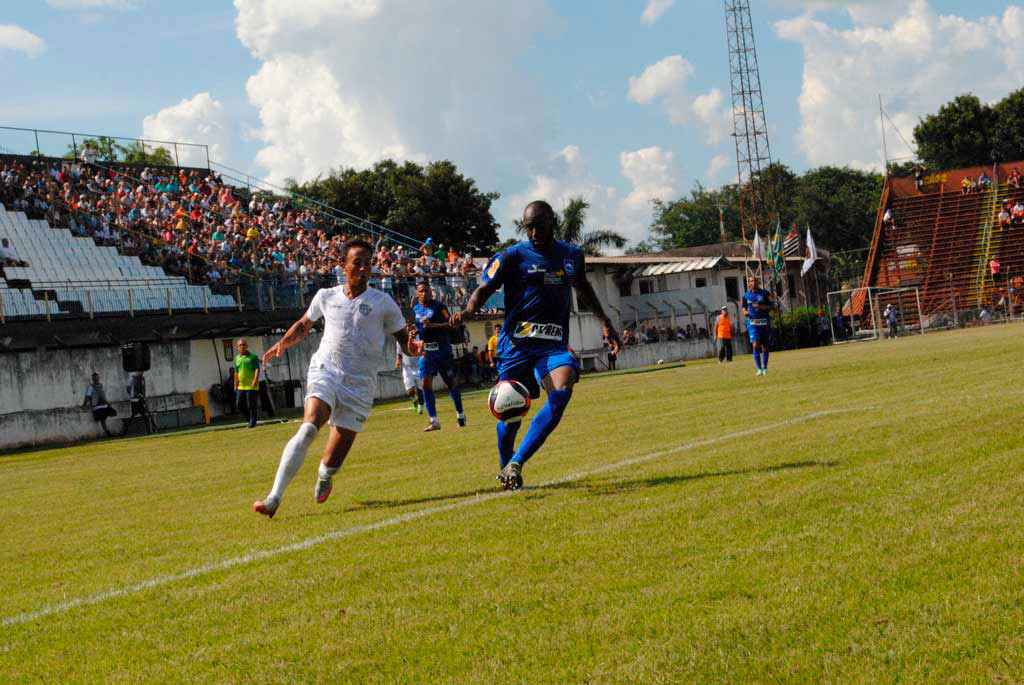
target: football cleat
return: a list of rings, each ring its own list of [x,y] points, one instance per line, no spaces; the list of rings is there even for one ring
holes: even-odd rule
[[[514,462],[509,462],[502,470],[498,477],[502,485],[504,490],[517,490],[523,488],[523,480],[521,474],[521,464]]]
[[[461,416],[457,418],[457,423],[459,427],[466,427],[467,423],[466,418],[465,416]]]
[[[272,497],[268,497],[263,500],[254,501],[253,508],[255,512],[266,516],[269,518],[273,518],[279,506],[279,500]]]
[[[424,432],[429,432],[434,431],[441,430],[441,426],[439,422],[431,422],[424,430]]]
[[[315,488],[315,501],[319,504],[325,503],[331,494],[333,488],[332,477],[330,475],[326,478],[319,477]]]

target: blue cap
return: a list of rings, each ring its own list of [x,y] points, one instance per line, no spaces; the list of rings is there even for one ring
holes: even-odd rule
[[[425,244],[432,244],[432,238],[428,238],[425,242]]]

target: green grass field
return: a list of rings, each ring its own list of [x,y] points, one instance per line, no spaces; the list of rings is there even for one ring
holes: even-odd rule
[[[0,541],[0,681],[376,682],[1017,681],[1024,679],[1024,458],[1020,326],[1003,326],[773,355],[769,377],[755,379],[751,359],[584,379],[559,429],[525,469],[526,490],[496,495],[493,426],[480,393],[468,400],[469,428],[457,430],[448,401],[439,399],[445,430],[424,435],[424,420],[397,404],[378,408],[345,465],[326,506],[311,499],[322,435],[272,522],[252,513],[251,504],[269,489],[282,447],[297,423],[126,440],[0,457],[3,508]]]

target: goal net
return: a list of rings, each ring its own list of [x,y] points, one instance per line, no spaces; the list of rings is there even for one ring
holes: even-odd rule
[[[887,309],[895,313],[895,335],[903,335],[927,332],[927,321],[922,316],[919,288],[892,288],[862,287],[829,292],[827,296],[833,340],[839,342],[877,339],[892,334],[892,327],[886,315]]]

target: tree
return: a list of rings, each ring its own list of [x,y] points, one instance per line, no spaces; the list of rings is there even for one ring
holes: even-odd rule
[[[445,160],[428,163],[425,167],[410,161],[400,164],[392,160],[382,160],[369,169],[338,168],[327,175],[302,184],[290,180],[285,184],[288,190],[349,214],[383,226],[389,227],[416,240],[434,239],[434,243],[474,253],[489,251],[498,240],[497,231],[498,225],[491,212],[492,203],[501,196],[495,192],[481,192],[474,180],[461,174],[454,163]],[[371,228],[368,224],[364,229],[370,233]]]
[[[584,232],[587,211],[591,207],[581,195],[569,199],[566,206],[560,214],[556,213],[556,224],[554,232],[555,239],[577,245],[582,248],[585,254],[592,256],[601,256],[603,248],[610,247],[621,248],[627,243],[626,239],[618,233],[610,229],[602,229]],[[526,233],[521,221],[517,219],[515,223],[517,233]]]
[[[809,227],[815,232],[816,241],[834,251],[855,249],[868,246],[871,240],[883,182],[881,174],[842,167],[826,166],[810,170],[800,177],[792,199],[792,222],[797,224],[800,228]]]
[[[176,166],[176,162],[167,148],[159,146],[148,153],[142,141],[136,141],[127,146],[121,145],[113,138],[101,136],[96,138],[85,138],[73,145],[69,144],[63,157],[67,159],[74,159],[77,150],[79,157],[83,150],[89,149],[95,152],[98,159],[104,162],[119,162],[166,166]]]
[[[738,193],[736,185],[726,185],[719,189],[709,190],[698,182],[688,196],[669,202],[657,199],[652,202],[654,215],[650,229],[652,236],[650,243],[664,249],[712,244],[720,241],[719,216],[719,206],[722,210],[727,240],[738,240],[741,236]]]
[[[971,94],[963,94],[941,107],[937,113],[924,117],[914,130],[914,136],[918,149],[918,156],[929,166],[936,169],[947,169],[991,163],[994,148],[993,131],[996,120],[996,111]]]
[[[992,131],[993,150],[996,161],[1004,162],[1020,160],[1024,159],[1024,88],[1011,93],[1005,98],[994,106],[993,111],[995,120]]]

